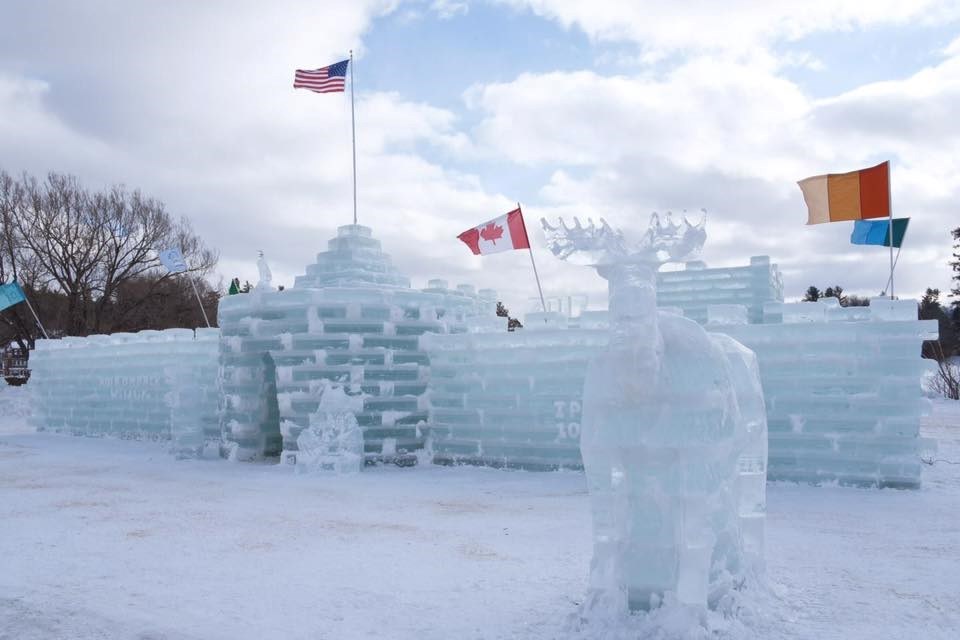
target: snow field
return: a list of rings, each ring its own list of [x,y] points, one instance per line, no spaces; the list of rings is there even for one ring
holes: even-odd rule
[[[0,389],[0,639],[95,638],[237,639],[248,638],[516,638],[601,637],[589,628],[577,631],[571,623],[586,590],[591,547],[588,499],[582,474],[514,472],[464,467],[377,467],[348,477],[299,475],[287,467],[231,464],[221,460],[175,460],[162,444],[27,433],[24,416],[12,417],[20,389]],[[602,637],[643,638],[954,639],[960,635],[960,552],[960,466],[940,462],[924,468],[923,487],[917,492],[774,483],[768,487],[767,558],[768,588],[744,593],[736,617],[697,616],[676,607],[633,618]],[[960,405],[938,403],[923,432],[939,441],[938,459],[960,461]]]

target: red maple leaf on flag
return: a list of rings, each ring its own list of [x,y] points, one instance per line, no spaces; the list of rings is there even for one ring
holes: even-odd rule
[[[503,227],[491,222],[480,230],[480,235],[484,240],[489,241],[495,244],[495,241],[503,236]]]

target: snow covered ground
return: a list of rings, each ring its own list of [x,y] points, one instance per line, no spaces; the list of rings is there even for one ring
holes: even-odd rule
[[[584,595],[591,549],[588,500],[581,474],[508,472],[474,468],[377,468],[347,477],[294,475],[287,467],[175,459],[157,444],[32,433],[25,423],[24,389],[0,387],[0,639],[44,638],[232,639],[451,638],[463,639],[589,637],[589,633],[571,631],[570,621]],[[774,484],[768,492],[768,586],[744,593],[742,615],[730,621],[711,616],[692,626],[687,617],[638,620],[623,637],[954,639],[960,637],[960,465],[938,462],[925,470],[924,489],[915,492]],[[925,428],[941,445],[936,458],[960,462],[960,403],[941,403]]]

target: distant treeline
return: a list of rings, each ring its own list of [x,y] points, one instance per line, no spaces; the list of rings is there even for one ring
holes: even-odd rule
[[[18,281],[51,337],[182,327],[204,326],[204,320],[191,285],[191,279],[197,288],[211,322],[215,321],[218,293],[202,278],[214,269],[218,256],[192,230],[186,219],[175,220],[160,202],[119,185],[99,192],[86,189],[74,176],[52,173],[42,180],[26,175],[16,178],[0,170],[0,283]],[[41,330],[23,302],[0,312],[0,346],[12,341],[22,348],[32,347]],[[157,250],[179,247],[191,271],[171,276],[157,261]]]

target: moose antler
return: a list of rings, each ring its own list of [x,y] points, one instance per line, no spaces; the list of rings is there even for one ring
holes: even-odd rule
[[[574,226],[567,226],[561,218],[556,226],[550,225],[545,218],[541,220],[550,250],[558,258],[576,264],[600,266],[621,262],[651,262],[657,264],[686,260],[698,253],[706,238],[705,225],[707,213],[703,210],[704,215],[698,223],[692,225],[684,215],[681,223],[674,223],[670,211],[665,215],[663,221],[658,213],[653,213],[647,230],[639,242],[630,245],[621,230],[611,228],[602,217],[598,227],[589,217],[587,226],[583,226],[577,217],[573,218]]]

